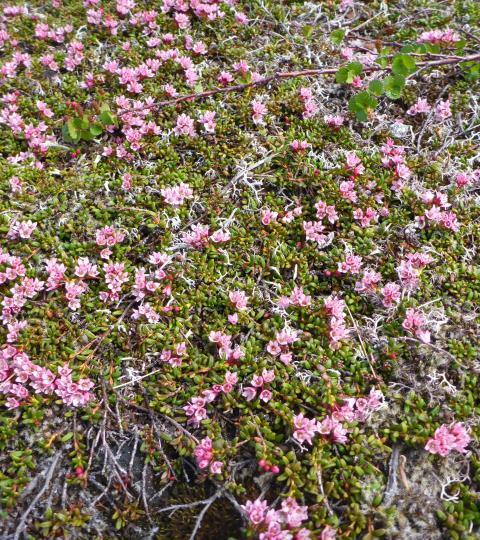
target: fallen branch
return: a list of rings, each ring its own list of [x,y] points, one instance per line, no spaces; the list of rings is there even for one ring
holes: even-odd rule
[[[31,503],[27,509],[22,515],[13,537],[13,540],[18,540],[20,536],[24,531],[26,524],[27,519],[30,513],[32,512],[36,505],[47,489],[50,483],[56,468],[62,454],[57,453],[54,457],[47,471],[45,476],[45,480],[43,486]]]
[[[202,92],[183,95],[172,99],[159,102],[134,110],[136,112],[151,109],[161,108],[184,102],[199,100],[214,96],[220,94],[225,94],[233,92],[241,92],[251,88],[264,86],[278,81],[304,77],[330,75],[337,73],[338,67],[333,68],[300,70],[302,71],[279,72],[267,77],[247,83],[223,87],[218,87]],[[419,62],[416,65],[423,69],[456,64],[463,62],[475,61],[480,60],[480,53],[475,54],[463,57],[457,56],[448,56],[442,59]],[[363,73],[368,73],[391,70],[391,66],[383,67],[376,65],[364,67]],[[128,110],[119,114],[119,116],[132,113]]]

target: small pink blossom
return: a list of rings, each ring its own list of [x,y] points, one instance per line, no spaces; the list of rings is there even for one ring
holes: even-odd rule
[[[433,438],[429,439],[425,447],[426,450],[433,454],[437,454],[445,458],[450,452],[454,450],[461,453],[466,453],[466,448],[470,442],[471,438],[468,433],[465,427],[462,423],[457,422],[448,426],[444,424],[436,430]]]

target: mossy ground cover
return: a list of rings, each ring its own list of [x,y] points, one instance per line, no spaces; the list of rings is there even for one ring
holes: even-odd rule
[[[0,277],[2,300],[0,375],[0,526],[2,538],[163,538],[185,539],[478,538],[480,534],[479,374],[480,230],[480,4],[475,1],[248,1],[51,0],[2,3],[0,18]]]

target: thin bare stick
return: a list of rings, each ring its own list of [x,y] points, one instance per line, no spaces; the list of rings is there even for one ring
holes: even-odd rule
[[[61,455],[59,452],[54,457],[47,471],[45,479],[43,486],[31,503],[27,509],[22,515],[13,537],[13,540],[18,540],[25,528],[26,522],[29,515],[35,507],[37,503],[43,495],[47,489],[51,481],[54,472],[60,459]]]
[[[254,81],[247,83],[223,87],[218,87],[198,93],[193,93],[180,96],[170,100],[161,101],[135,110],[137,112],[144,110],[162,108],[180,103],[203,99],[217,95],[244,91],[250,88],[264,86],[282,80],[303,77],[329,75],[336,74],[338,70],[338,66],[333,68],[317,69],[311,69],[287,72],[277,72],[270,76]],[[461,62],[475,61],[480,59],[480,53],[463,57],[455,56],[450,56],[437,60],[418,62],[417,65],[423,69],[457,64]],[[370,73],[380,71],[388,71],[392,68],[372,65],[364,67],[364,73]],[[120,117],[125,114],[130,114],[129,110],[120,113]]]

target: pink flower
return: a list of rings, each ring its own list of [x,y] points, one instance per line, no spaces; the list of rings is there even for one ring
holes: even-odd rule
[[[425,328],[426,324],[426,320],[422,312],[413,308],[407,308],[406,315],[404,320],[402,323],[402,327],[406,330],[412,333],[421,341],[425,343],[430,343],[430,333]]]
[[[262,212],[262,216],[261,220],[262,224],[266,226],[270,224],[273,221],[275,221],[278,215],[278,212],[274,212],[268,208]]]
[[[444,101],[440,101],[435,108],[435,115],[438,120],[444,120],[449,118],[453,115],[452,114],[450,107],[450,103],[449,99]]]
[[[234,325],[238,323],[238,314],[236,313],[232,315],[228,315],[228,319],[229,323]]]
[[[205,131],[208,133],[214,133],[216,128],[216,124],[215,120],[216,112],[212,111],[206,111],[200,116],[199,121],[203,126]]]
[[[398,303],[401,297],[401,290],[399,285],[393,282],[388,282],[380,291],[382,295],[382,303],[384,307],[388,308],[393,306]]]
[[[338,271],[341,273],[349,273],[353,275],[359,273],[362,266],[362,257],[351,254],[347,254],[344,262],[338,263]]]
[[[268,110],[265,104],[264,105],[261,101],[255,100],[252,103],[252,119],[255,125],[256,124],[260,124],[264,123],[264,116],[267,114]]]
[[[214,462],[210,464],[210,472],[213,474],[221,474],[222,471],[223,463],[219,461],[214,461]]]
[[[30,220],[21,222],[17,221],[13,221],[10,225],[9,231],[7,235],[9,238],[14,239],[18,238],[25,239],[29,239],[37,227],[37,223],[34,223]]]
[[[472,182],[471,178],[467,175],[463,173],[458,173],[455,178],[456,185],[460,188],[465,186],[471,183]]]
[[[9,181],[10,187],[12,194],[19,193],[23,192],[22,191],[22,183],[20,179],[16,176],[12,176]]]
[[[175,206],[180,206],[184,203],[185,199],[193,197],[193,190],[187,184],[182,182],[179,185],[162,189],[160,191],[166,203]]]
[[[288,526],[292,528],[296,528],[301,526],[302,522],[308,519],[308,506],[301,506],[291,497],[289,497],[282,502],[281,507],[281,511]]]
[[[251,401],[256,398],[257,389],[253,387],[247,387],[243,389],[242,395],[247,401]]]
[[[420,98],[418,98],[417,102],[407,110],[407,114],[412,116],[418,114],[424,113],[428,113],[431,109],[431,108],[426,99]]]
[[[233,291],[229,293],[229,298],[230,300],[237,310],[245,310],[247,306],[248,302],[248,298],[246,295],[243,291]]]
[[[311,145],[306,141],[302,140],[302,141],[295,139],[290,145],[291,149],[295,152],[302,152],[309,148]]]
[[[463,424],[458,422],[448,426],[444,424],[436,430],[433,438],[429,439],[425,447],[426,450],[433,454],[437,454],[443,457],[447,456],[452,450],[462,453],[466,453],[466,448],[471,439]]]
[[[320,536],[320,540],[335,540],[336,536],[336,530],[331,527],[327,525],[323,530]]]
[[[266,389],[262,390],[259,396],[260,400],[266,403],[272,399],[272,392],[269,390]]]
[[[268,505],[266,501],[261,501],[258,499],[254,501],[247,501],[245,505],[241,505],[242,509],[247,513],[248,518],[253,525],[258,525],[264,521]]]
[[[233,76],[229,73],[225,71],[222,71],[218,77],[217,79],[220,84],[224,86],[228,85],[229,84],[233,81]]]
[[[183,113],[177,118],[176,127],[174,128],[174,132],[177,136],[184,135],[195,137],[196,133],[194,125],[194,119]]]
[[[340,127],[344,124],[345,119],[343,116],[339,115],[329,115],[325,116],[325,121],[329,127],[338,129]]]
[[[301,443],[305,442],[311,445],[312,443],[312,439],[319,430],[318,422],[314,419],[309,419],[301,413],[293,417],[295,418],[293,420],[294,428],[293,437]]]
[[[119,231],[116,231],[112,226],[107,226],[96,231],[96,241],[97,245],[111,247],[118,243],[120,243],[125,239],[125,234]]]

